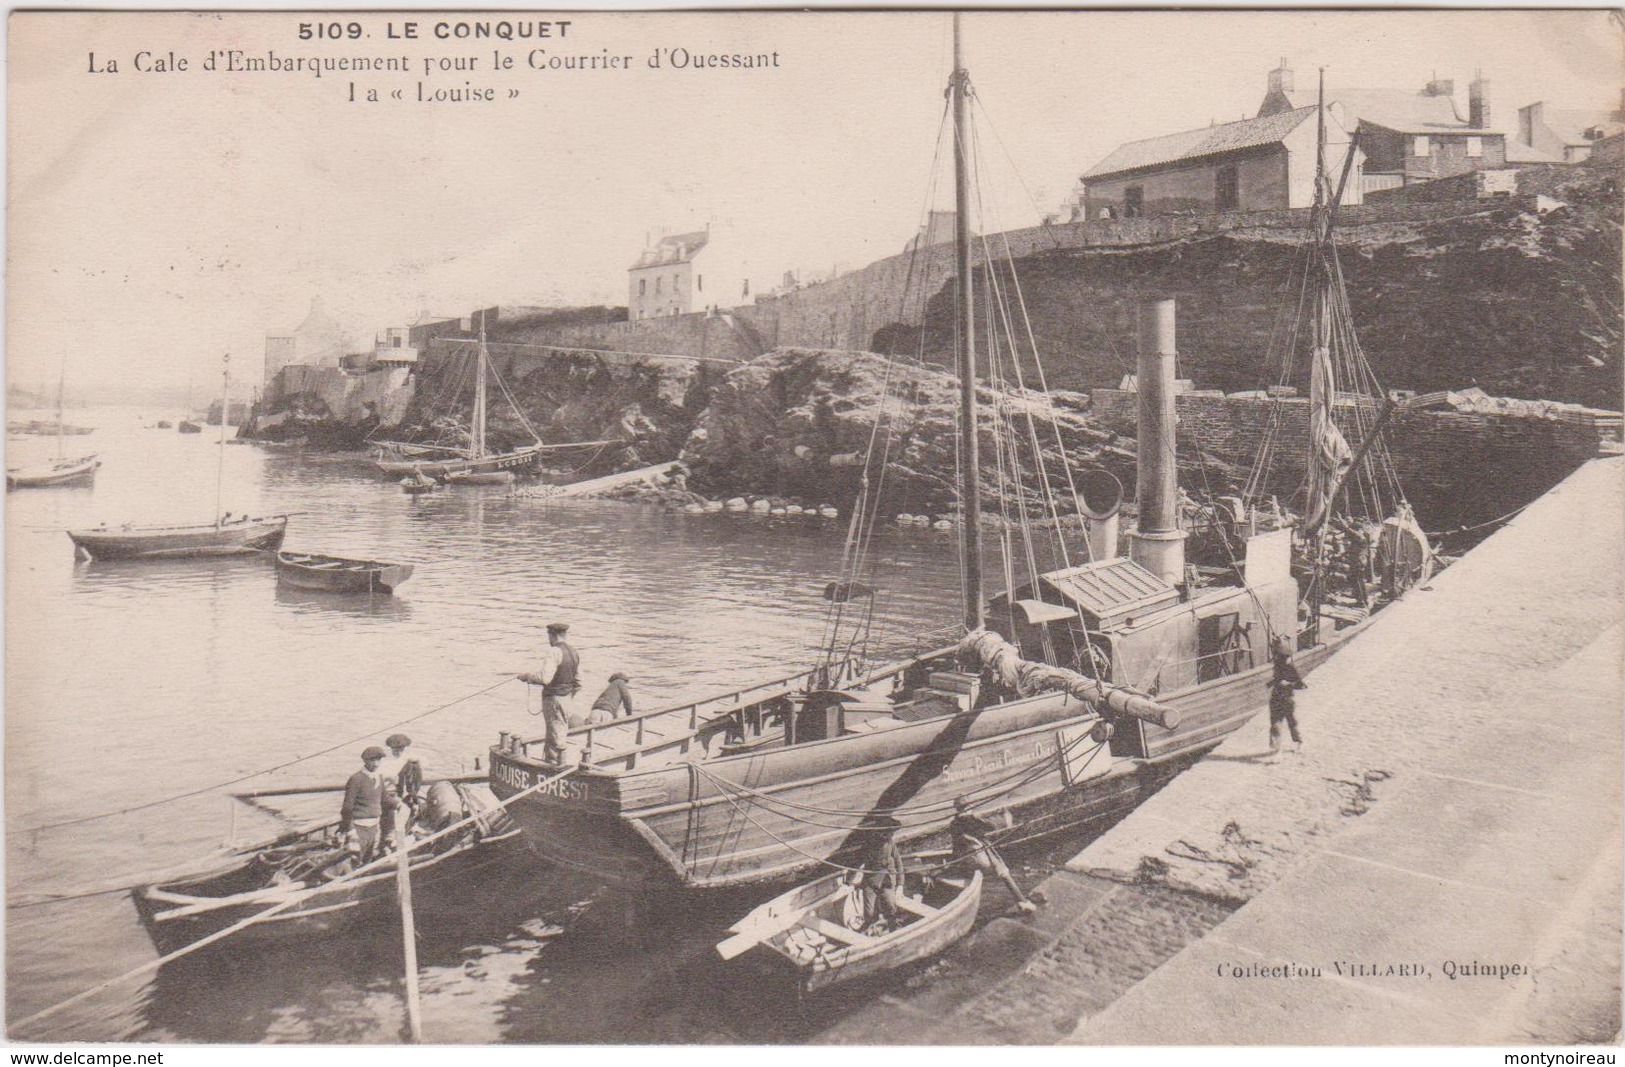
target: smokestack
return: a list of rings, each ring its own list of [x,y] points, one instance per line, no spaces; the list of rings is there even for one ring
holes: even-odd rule
[[[1477,73],[1469,86],[1469,126],[1479,129],[1487,129],[1490,123],[1490,110],[1487,98],[1489,86],[1488,80],[1484,78],[1481,73]]]
[[[1091,563],[1115,558],[1118,552],[1119,513],[1123,495],[1122,485],[1114,475],[1102,468],[1091,468],[1083,472],[1079,480],[1079,507],[1084,518]]]
[[[1175,372],[1175,300],[1164,299],[1140,305],[1137,380],[1139,401],[1137,486],[1138,528],[1130,547],[1130,558],[1170,584],[1184,583],[1184,531],[1179,528],[1179,497],[1176,453]]]

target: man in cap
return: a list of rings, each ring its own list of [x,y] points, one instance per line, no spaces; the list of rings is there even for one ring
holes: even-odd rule
[[[888,926],[896,926],[899,914],[896,896],[902,890],[904,882],[903,860],[894,837],[901,825],[895,818],[885,815],[875,815],[866,818],[861,829],[864,839],[859,861],[859,870],[852,879],[864,893],[864,923],[884,922]]]
[[[404,813],[386,807],[386,818],[385,841],[395,843],[397,826],[402,834],[409,829],[417,814],[423,778],[421,766],[416,758],[407,756],[406,751],[412,740],[405,734],[395,733],[384,740],[389,752],[380,763],[379,772],[385,783],[386,791],[392,793]]]
[[[629,688],[630,679],[626,673],[617,671],[610,676],[608,684],[595,700],[587,720],[588,725],[597,725],[613,721],[623,707],[628,717],[635,715]]]
[[[542,687],[542,711],[546,733],[543,758],[552,763],[562,763],[569,726],[567,714],[562,701],[580,690],[578,677],[580,661],[576,651],[564,640],[569,627],[565,622],[554,622],[547,625],[548,647],[543,650],[541,661],[535,671],[516,675],[528,684]]]
[[[1295,692],[1308,688],[1294,663],[1289,639],[1283,636],[1276,639],[1272,651],[1273,671],[1270,686],[1270,728],[1269,732],[1271,760],[1279,754],[1283,725],[1290,734],[1294,752],[1301,749],[1302,741],[1295,715]]]
[[[969,798],[961,796],[954,801],[955,815],[948,828],[952,839],[952,852],[955,859],[967,859],[979,870],[986,874],[999,877],[1016,897],[1018,907],[1024,914],[1037,911],[1037,906],[1024,892],[1014,878],[1008,866],[988,839],[997,829],[985,820],[973,813]]]
[[[379,840],[380,823],[386,800],[385,781],[378,768],[386,753],[379,746],[369,746],[361,754],[363,767],[352,774],[347,783],[340,814],[339,831],[347,850],[359,865],[374,859]]]

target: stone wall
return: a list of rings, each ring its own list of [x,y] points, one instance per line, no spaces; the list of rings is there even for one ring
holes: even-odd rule
[[[1553,419],[1426,410],[1395,414],[1385,433],[1398,475],[1424,529],[1437,532],[1488,522],[1534,500],[1599,452],[1596,427]],[[1249,469],[1274,417],[1275,403],[1251,398],[1182,395],[1177,398],[1179,445],[1182,455],[1195,460],[1197,449],[1243,470]],[[1280,421],[1270,489],[1286,500],[1303,483],[1308,443],[1309,411],[1305,399],[1291,399],[1279,402]],[[1127,434],[1135,434],[1137,394],[1113,389],[1092,391],[1092,413],[1108,428]]]

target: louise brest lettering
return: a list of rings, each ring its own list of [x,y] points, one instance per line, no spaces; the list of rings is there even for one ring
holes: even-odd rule
[[[548,782],[536,789],[536,795],[544,795],[571,801],[585,800],[588,794],[587,783],[567,778]],[[534,772],[503,762],[494,762],[492,774],[495,778],[518,790],[530,789],[540,780]]]

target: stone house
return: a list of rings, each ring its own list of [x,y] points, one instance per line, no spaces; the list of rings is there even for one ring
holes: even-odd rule
[[[1552,107],[1543,100],[1518,109],[1517,145],[1546,156],[1542,161],[1580,163],[1589,160],[1596,144],[1625,131],[1625,99],[1621,99],[1622,107],[1613,111],[1593,109],[1575,109]]]
[[[1173,213],[1200,214],[1234,211],[1262,211],[1309,207],[1313,204],[1317,138],[1317,106],[1297,106],[1292,99],[1292,71],[1284,64],[1269,75],[1266,99],[1255,117],[1123,144],[1081,177],[1083,213],[1087,219],[1124,218]],[[1327,169],[1337,179],[1352,141],[1343,115],[1336,107],[1327,107]],[[1354,148],[1353,172],[1342,202],[1353,205],[1362,202],[1359,177],[1365,166],[1360,148]]]
[[[661,236],[650,241],[635,263],[628,268],[628,307],[630,320],[688,314],[695,311],[725,309],[752,302],[753,294],[747,261],[736,251],[739,245],[724,232],[709,224],[702,230]]]

